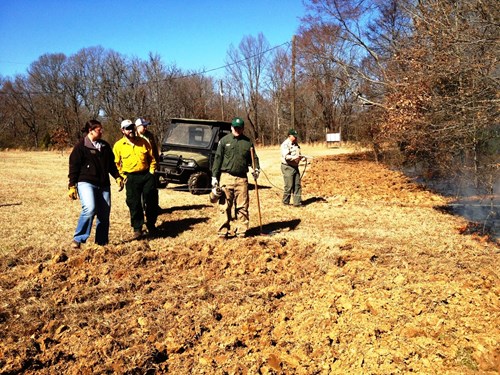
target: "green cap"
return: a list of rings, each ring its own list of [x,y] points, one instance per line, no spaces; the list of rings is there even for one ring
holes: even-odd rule
[[[242,127],[244,126],[244,122],[242,118],[238,117],[234,117],[236,118],[233,118],[232,122],[232,126],[235,127]]]
[[[288,135],[292,135],[296,137],[298,137],[298,134],[296,130],[292,129],[291,128],[288,132]]]

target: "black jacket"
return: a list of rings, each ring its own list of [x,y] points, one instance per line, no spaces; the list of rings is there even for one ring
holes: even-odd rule
[[[101,140],[97,141],[102,145],[100,151],[96,149],[88,137],[84,136],[74,147],[69,158],[69,186],[75,186],[79,182],[87,182],[102,187],[109,187],[110,183],[109,174],[111,174],[115,179],[120,176],[114,160],[114,155],[111,146],[105,141]]]

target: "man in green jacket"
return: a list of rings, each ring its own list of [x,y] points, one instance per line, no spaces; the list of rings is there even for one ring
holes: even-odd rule
[[[236,236],[241,237],[245,237],[249,227],[249,206],[248,183],[247,175],[249,165],[254,168],[252,174],[255,180],[257,180],[260,170],[259,160],[255,152],[253,144],[249,138],[243,135],[244,125],[244,121],[239,117],[235,117],[232,121],[231,134],[226,135],[219,141],[212,170],[212,187],[220,186],[226,197],[219,200],[219,205],[220,217],[218,221],[217,228],[219,237]]]

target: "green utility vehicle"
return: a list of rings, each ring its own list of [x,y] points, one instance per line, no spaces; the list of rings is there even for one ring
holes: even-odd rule
[[[219,139],[231,132],[231,123],[223,121],[177,118],[171,119],[161,146],[161,152],[157,170],[159,187],[164,188],[170,183],[181,184],[187,184],[189,191],[193,194],[208,194],[211,186],[211,171]]]

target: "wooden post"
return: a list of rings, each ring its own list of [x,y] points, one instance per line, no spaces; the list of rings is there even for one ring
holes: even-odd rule
[[[257,203],[258,211],[259,224],[260,230],[260,234],[262,234],[262,221],[261,216],[260,203],[258,189],[258,184],[257,179],[254,178],[254,182],[256,194]],[[251,151],[252,167],[255,172],[255,162],[254,149],[253,147],[249,150]]]

